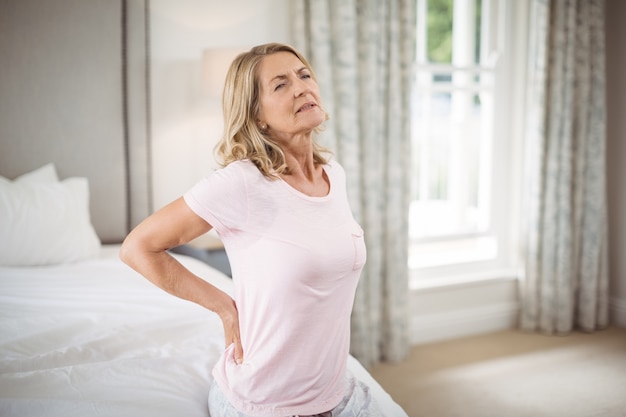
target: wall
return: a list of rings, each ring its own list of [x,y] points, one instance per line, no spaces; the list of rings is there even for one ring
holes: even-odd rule
[[[288,0],[230,0],[226,2],[215,0],[150,0],[151,48],[151,107],[153,151],[153,199],[155,210],[179,196],[198,180],[216,167],[212,149],[222,133],[221,106],[218,99],[209,94],[202,78],[202,62],[203,50],[207,48],[241,47],[248,48],[256,44],[271,42],[289,42]]]
[[[609,203],[609,249],[611,288],[611,310],[613,322],[622,326],[626,326],[626,255],[626,178],[626,117],[626,81],[624,77],[626,73],[626,28],[623,23],[626,19],[626,3],[622,0],[606,0],[606,11],[607,22],[606,33],[607,73],[607,102],[608,106],[607,125],[607,159],[608,167],[607,171]]]
[[[421,285],[411,289],[411,330],[410,339],[413,344],[427,343],[513,328],[517,325],[519,308],[517,279],[511,274],[503,273],[495,273],[490,276],[481,276],[477,279],[469,279],[465,277],[463,281],[451,282],[442,282],[436,285]]]

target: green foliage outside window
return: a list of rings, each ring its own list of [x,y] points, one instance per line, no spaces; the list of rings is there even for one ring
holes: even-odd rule
[[[427,57],[430,62],[439,63],[451,63],[452,53],[452,39],[453,17],[453,0],[428,0],[427,7]]]
[[[430,62],[437,63],[452,63],[452,41],[454,0],[427,0],[427,57]],[[476,26],[475,30],[476,42],[476,50],[475,54],[476,58],[476,62],[479,62],[480,33],[481,21],[481,0],[476,0],[475,9],[475,18]]]

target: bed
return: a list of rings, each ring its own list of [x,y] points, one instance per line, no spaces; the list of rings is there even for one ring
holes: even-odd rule
[[[207,393],[212,380],[211,369],[224,346],[222,325],[217,316],[194,304],[175,298],[152,285],[117,259],[118,245],[103,245],[96,257],[75,262],[45,267],[0,267],[0,415],[21,417],[116,416],[151,417],[168,416],[207,417]],[[388,417],[407,416],[361,365],[350,356],[349,368],[355,376],[368,384]],[[227,276],[202,262],[186,256],[175,255],[191,270],[226,291],[230,291],[231,281]]]
[[[212,379],[211,370],[224,346],[222,325],[215,315],[196,305],[168,295],[122,263],[117,256],[120,243],[132,228],[153,211],[151,200],[152,180],[150,124],[149,2],[142,0],[103,1],[99,0],[19,0],[0,12],[0,54],[6,64],[0,74],[0,267],[0,415],[4,417],[73,416],[149,417],[168,416],[208,416],[207,395]],[[387,417],[407,416],[355,358],[349,357],[349,369],[370,386]],[[188,268],[229,293],[232,281],[220,271],[192,257],[175,254]]]

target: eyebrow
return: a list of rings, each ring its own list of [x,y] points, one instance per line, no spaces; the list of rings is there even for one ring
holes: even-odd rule
[[[288,77],[284,74],[280,74],[274,77],[270,80],[269,84],[271,84],[275,81],[278,80],[282,80],[287,78]]]
[[[270,80],[270,84],[274,82],[276,80],[283,80],[287,78],[287,75],[285,74],[280,74],[275,76]],[[296,71],[296,73],[300,74],[303,72],[308,71],[308,68],[305,66],[303,66]]]

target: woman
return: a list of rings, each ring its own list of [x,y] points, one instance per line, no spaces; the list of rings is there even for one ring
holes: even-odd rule
[[[314,141],[313,135],[327,118],[312,69],[304,57],[290,46],[266,43],[240,55],[232,63],[226,78],[223,100],[225,134],[217,149],[223,167],[198,183],[182,197],[153,214],[132,231],[123,244],[120,255],[123,260],[161,288],[177,296],[197,303],[218,314],[224,325],[226,348],[213,370],[214,382],[209,397],[209,409],[213,417],[241,416],[272,417],[324,415],[329,416],[379,416],[380,412],[364,385],[345,373],[349,348],[350,316],[357,284],[365,259],[365,249],[362,230],[353,218],[347,201],[344,171],[338,163],[325,157],[325,150]],[[187,242],[215,227],[224,244],[231,264],[234,287],[234,299],[188,271],[167,253],[167,249]]]

